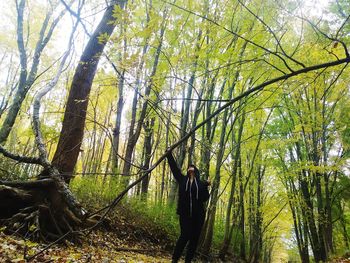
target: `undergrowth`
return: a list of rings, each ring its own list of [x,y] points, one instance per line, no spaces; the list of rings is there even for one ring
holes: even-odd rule
[[[126,239],[130,236],[139,241],[144,237],[156,243],[159,242],[163,248],[170,251],[178,238],[179,232],[179,221],[175,205],[170,205],[165,202],[156,202],[153,200],[148,200],[138,195],[130,195],[124,197],[123,201],[114,209],[110,216],[116,225],[119,224],[116,228],[121,227],[119,231]],[[70,187],[84,206],[97,210],[97,209],[110,203],[123,189],[118,186],[118,182],[116,178],[112,176],[100,177],[102,176],[80,176],[71,181]],[[215,225],[212,249],[218,250],[223,239],[224,227],[223,221],[218,218]],[[125,231],[133,232],[128,237]]]

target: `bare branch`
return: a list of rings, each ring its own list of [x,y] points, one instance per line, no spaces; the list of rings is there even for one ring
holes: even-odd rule
[[[350,17],[350,15],[348,15],[338,30],[336,34],[335,38],[338,38],[338,36],[340,32],[348,21]]]
[[[21,82],[25,81],[27,73],[27,58],[23,37],[23,20],[25,4],[25,0],[21,0],[19,4],[16,0],[17,16],[17,43],[20,55],[20,59],[21,69],[20,79],[23,81]]]
[[[240,0],[237,1],[251,14],[261,23],[263,24],[272,35],[276,41],[278,46],[281,50],[284,56],[286,57],[297,64],[305,68],[305,65],[287,54],[284,49],[280,42],[280,40],[276,35],[275,33],[268,24],[265,23],[258,15],[253,12]],[[288,64],[287,66],[286,64],[287,68],[289,68]]]
[[[308,22],[315,31],[318,32],[326,38],[332,41],[341,43],[342,47],[343,46],[346,57],[350,57],[348,50],[345,43],[339,39],[335,37],[332,37],[323,32],[319,27],[310,20],[306,18],[302,17],[298,17],[301,19],[303,19]],[[344,23],[338,31],[337,36],[340,30],[343,27]],[[345,21],[346,22],[348,19]]]
[[[265,87],[278,82],[283,81],[295,76],[317,70],[332,67],[346,63],[350,63],[350,58],[348,57],[343,59],[322,64],[320,64],[304,68],[294,72],[287,74],[281,76],[270,80],[263,83],[242,93],[219,108],[204,120],[196,126],[188,133],[183,137],[171,146],[168,149],[148,170],[144,171],[144,174],[141,176],[127,187],[114,199],[112,203],[98,211],[99,212],[107,210],[102,217],[104,218],[120,201],[129,190],[139,183],[151,173],[166,157],[169,153],[185,141],[197,130],[206,124],[210,120],[215,117],[225,109],[229,107],[238,101],[252,94],[255,94],[263,90]],[[90,216],[94,215],[98,212],[96,212]]]
[[[45,187],[48,186],[53,185],[54,181],[51,179],[41,179],[43,180],[27,181],[1,181],[0,179],[0,184],[12,187],[17,187],[26,189],[30,189],[38,187],[39,188],[45,186]]]
[[[31,70],[29,74],[28,80],[27,89],[29,89],[34,81],[36,77],[39,64],[40,57],[43,50],[51,38],[52,35],[58,23],[67,11],[65,8],[54,20],[51,24],[46,35],[45,34],[46,31],[49,25],[49,21],[52,15],[52,10],[49,11],[46,16],[39,34],[39,38],[36,45],[34,53],[33,61]]]
[[[231,30],[220,24],[212,19],[197,13],[191,10],[189,10],[174,3],[169,2],[164,0],[164,2],[170,5],[174,6],[179,9],[201,18],[221,28],[227,32],[230,33],[235,36],[250,44],[263,50],[270,54],[275,56],[279,59],[280,59],[290,72],[294,72],[295,71],[291,68],[289,66],[285,59],[279,54],[265,47],[254,42]]]
[[[88,31],[84,23],[83,22],[81,17],[80,14],[81,9],[79,7],[78,12],[74,12],[70,7],[70,4],[67,4],[64,0],[60,0],[63,5],[64,5],[67,10],[72,16],[76,17],[82,26],[86,34],[90,37],[91,37],[91,35]]]
[[[20,57],[20,75],[19,80],[18,89],[24,86],[27,78],[27,57],[23,36],[23,24],[24,16],[25,0],[20,0],[20,3],[16,0],[17,20],[17,44]],[[11,124],[9,125],[5,119],[0,130],[0,143],[2,143],[6,139],[10,129],[11,129]],[[7,118],[9,115],[8,113]]]
[[[0,153],[1,153],[6,157],[7,157],[16,161],[27,163],[36,164],[42,165],[40,158],[30,157],[17,155],[13,153],[12,153],[7,150],[1,145],[0,146]]]
[[[314,31],[319,33],[326,38],[332,41],[341,43],[342,47],[343,46],[346,57],[350,57],[349,52],[346,45],[342,40],[338,39],[338,36],[340,32],[344,26],[348,21],[350,17],[350,14],[349,16],[345,16],[346,19],[345,20],[337,31],[336,36],[334,37],[328,35],[324,32],[314,23],[309,19],[302,16],[292,14],[291,12],[287,11],[290,14],[302,20],[302,21],[306,21],[314,30]]]

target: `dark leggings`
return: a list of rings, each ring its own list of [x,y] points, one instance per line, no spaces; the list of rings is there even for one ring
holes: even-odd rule
[[[194,256],[197,246],[199,238],[204,221],[204,216],[198,216],[194,218],[189,218],[184,216],[180,216],[180,224],[181,232],[180,236],[177,241],[173,254],[172,258],[173,262],[177,262],[180,258],[183,251],[188,242],[186,257],[185,258],[185,262],[191,262]]]

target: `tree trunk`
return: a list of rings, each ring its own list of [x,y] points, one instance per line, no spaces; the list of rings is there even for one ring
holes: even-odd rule
[[[26,0],[22,0],[18,3],[16,0],[17,16],[17,44],[19,52],[21,69],[18,83],[18,87],[11,105],[8,110],[6,117],[0,129],[0,144],[3,144],[7,139],[11,131],[26,95],[34,83],[37,73],[42,52],[51,38],[52,34],[58,23],[65,13],[63,10],[53,21],[50,26],[49,23],[53,10],[48,11],[41,27],[38,40],[35,47],[32,64],[30,70],[28,68],[28,59],[27,52],[25,49],[25,43],[23,33],[23,25],[25,6]]]
[[[265,172],[265,168],[259,165],[257,168],[256,197],[256,203],[254,199],[253,201],[254,211],[254,220],[252,220],[253,224],[253,227],[252,242],[250,242],[250,249],[251,249],[249,262],[259,263],[260,259],[263,245],[262,242],[263,237],[262,226],[263,219],[261,211],[262,201],[262,179]]]
[[[153,134],[154,130],[153,128],[155,120],[154,116],[151,120],[147,120],[147,121],[144,126],[145,133],[144,146],[144,162],[143,167],[145,170],[149,169],[150,165],[151,158],[152,152],[152,146]],[[142,194],[144,198],[148,191],[149,181],[150,179],[150,175],[149,175],[143,179],[141,183],[141,194]]]
[[[226,132],[229,116],[229,109],[224,110],[224,115],[221,122],[221,132],[220,136],[219,147],[216,158],[215,177],[213,183],[212,191],[212,195],[210,200],[207,218],[208,223],[205,224],[205,228],[203,230],[203,239],[201,247],[202,251],[208,252],[210,250],[213,236],[213,230],[215,221],[216,211],[218,199],[218,193],[220,185],[221,175],[221,168],[224,155],[225,152]],[[229,89],[228,99],[231,99],[234,90],[235,84],[233,84]],[[227,80],[225,78],[222,88],[225,84]]]
[[[167,180],[165,179],[166,169],[166,162],[163,162],[162,176],[161,183],[160,200],[161,204],[163,202],[164,196],[165,182],[169,180]],[[167,149],[169,145],[169,141],[170,123],[170,112],[169,110],[167,115],[166,130],[166,134],[165,143],[166,149]],[[167,106],[168,104],[168,109],[170,105],[170,109],[172,105],[171,101],[168,101]]]
[[[153,83],[153,79],[156,73],[159,61],[159,59],[163,43],[163,39],[165,31],[165,24],[166,12],[164,12],[163,20],[161,29],[160,34],[160,40],[156,50],[152,70],[150,77],[150,83],[146,87],[144,95],[145,100],[143,103],[138,122],[135,131],[130,129],[125,155],[125,160],[124,164],[123,171],[124,180],[122,180],[122,185],[126,187],[129,183],[129,175],[131,167],[131,161],[135,146],[137,142],[140,135],[143,122],[146,116],[148,105],[148,101]]]
[[[119,72],[113,64],[113,67],[118,75],[118,79],[119,78],[117,87],[118,91],[118,98],[115,125],[113,132],[112,148],[113,164],[113,171],[116,173],[120,173],[118,163],[118,159],[119,143],[120,137],[121,121],[124,104],[124,90],[125,76],[126,70],[122,68],[122,72]],[[122,49],[119,53],[119,64],[123,64],[127,53],[127,48],[126,29],[126,25],[122,22],[121,24],[120,37],[123,37],[123,33],[124,35]]]
[[[121,122],[122,114],[124,103],[123,92],[124,86],[124,82],[125,70],[123,70],[121,74],[121,76],[119,76],[118,87],[118,98],[117,109],[115,126],[113,132],[112,154],[113,158],[113,169],[117,174],[119,169],[118,162],[118,154],[119,146],[120,134]]]
[[[245,221],[244,198],[243,176],[243,173],[241,165],[240,164],[239,178],[240,182],[239,193],[239,206],[240,214],[239,212],[240,217],[239,224],[239,228],[241,236],[240,243],[240,257],[243,261],[244,260],[246,259],[246,255],[245,236]]]
[[[188,164],[195,163],[196,159],[195,158],[194,152],[196,137],[194,133],[191,137],[190,148],[189,146],[188,157]],[[192,123],[192,130],[197,124],[197,123],[199,116],[204,104],[199,100],[198,100],[195,107],[194,112]],[[204,87],[200,92],[199,97],[200,99],[202,96],[204,91]]]
[[[84,132],[84,128],[88,104],[88,100],[92,84],[101,55],[116,25],[114,16],[114,4],[117,4],[123,8],[125,1],[113,1],[111,5],[106,10],[99,24],[90,38],[84,50],[77,67],[74,75],[66,106],[61,132],[56,151],[53,158],[52,162],[54,166],[58,167],[59,171],[64,174],[67,182],[70,181],[79,154]],[[103,36],[103,41],[99,38]]]
[[[199,56],[198,55],[198,51],[200,51],[201,45],[199,44],[201,40],[202,32],[200,28],[197,38],[197,40],[195,52],[196,55],[194,59],[192,72],[187,86],[187,90],[186,95],[184,98],[185,100],[183,101],[184,105],[183,110],[181,117],[180,128],[180,137],[182,137],[187,133],[187,129],[189,121],[191,102],[192,94],[195,80],[195,76],[197,69],[198,60]],[[178,165],[181,170],[182,167],[185,159],[186,153],[186,143],[185,143],[180,146],[178,160]]]
[[[230,245],[232,237],[230,234],[231,214],[234,198],[234,196],[236,188],[237,174],[240,162],[239,163],[241,152],[241,141],[243,130],[245,118],[245,115],[243,114],[240,121],[238,121],[239,125],[237,139],[238,140],[234,140],[236,147],[236,151],[233,155],[232,153],[234,162],[233,166],[232,177],[232,181],[229,199],[228,202],[226,214],[225,227],[224,237],[221,249],[219,254],[221,259],[225,260],[224,259]],[[234,139],[234,135],[232,135],[233,140]],[[236,115],[237,116],[238,112]]]
[[[316,262],[322,261],[326,261],[326,254],[324,248],[324,244],[322,247],[322,243],[319,238],[315,220],[313,209],[313,205],[311,201],[311,197],[308,188],[307,183],[304,178],[305,178],[306,171],[302,171],[301,180],[300,184],[301,186],[301,193],[306,205],[306,219],[308,223],[312,250],[313,250],[314,257]]]
[[[224,239],[219,253],[220,259],[224,259],[230,244],[232,236],[230,236],[230,221],[234,194],[238,168],[238,162],[240,158],[241,142],[242,135],[243,131],[243,127],[245,119],[245,114],[243,114],[240,122],[239,123],[237,139],[235,141],[234,134],[232,134],[232,140],[236,145],[236,150],[233,156],[234,163],[232,175],[232,181],[230,194],[227,208],[225,226]],[[242,103],[240,102],[239,106],[236,112],[236,115],[231,125],[233,127],[235,123],[238,118],[237,117],[240,112],[241,106],[242,108]],[[240,52],[239,59],[242,59],[247,44],[245,43],[242,47]],[[240,72],[240,68],[236,71],[233,82],[236,83],[238,79]],[[230,91],[230,95],[229,98],[231,98],[233,93],[234,85]]]

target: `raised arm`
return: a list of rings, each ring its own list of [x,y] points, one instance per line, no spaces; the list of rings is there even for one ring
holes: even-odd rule
[[[172,152],[170,152],[167,156],[167,158],[169,165],[174,177],[178,183],[179,182],[180,182],[183,176],[172,154]]]

